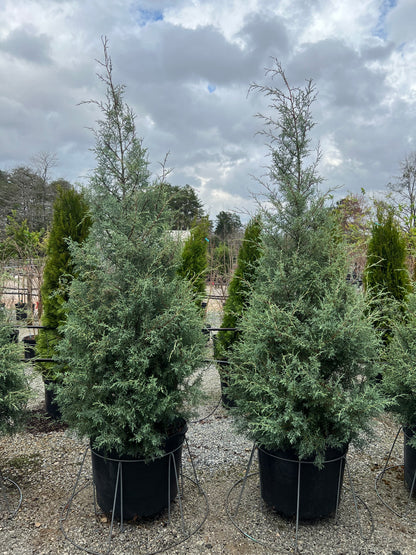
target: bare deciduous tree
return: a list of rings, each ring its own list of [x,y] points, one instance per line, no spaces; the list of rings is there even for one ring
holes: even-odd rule
[[[393,199],[396,203],[399,209],[399,214],[404,230],[409,234],[416,226],[416,151],[405,157],[406,158],[400,163],[401,175],[395,178],[395,181],[388,184],[388,187],[393,194]]]

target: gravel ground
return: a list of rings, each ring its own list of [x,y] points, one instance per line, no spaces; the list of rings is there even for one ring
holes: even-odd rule
[[[204,372],[204,388],[208,395],[196,421],[190,423],[187,435],[188,445],[183,453],[184,479],[182,505],[185,534],[182,529],[179,502],[173,504],[170,525],[166,513],[159,518],[126,524],[123,534],[116,523],[110,543],[111,524],[104,514],[95,514],[94,509],[90,459],[86,441],[75,437],[62,425],[51,422],[44,415],[43,385],[38,376],[32,383],[35,395],[31,402],[31,418],[26,431],[11,438],[0,438],[0,465],[3,475],[18,483],[23,494],[21,507],[13,519],[8,519],[3,494],[6,490],[10,508],[17,506],[18,498],[16,488],[6,481],[0,491],[0,555],[63,554],[79,553],[75,543],[94,553],[106,553],[109,547],[114,554],[168,552],[174,554],[242,554],[293,553],[295,532],[294,523],[280,518],[265,506],[260,497],[256,455],[236,515],[234,511],[240,490],[238,481],[244,476],[252,449],[251,443],[234,433],[231,418],[221,405],[219,377],[214,365],[209,365]],[[416,505],[411,501],[407,517],[397,516],[384,505],[376,494],[375,480],[384,464],[397,431],[397,426],[387,414],[375,422],[375,434],[362,450],[350,449],[338,522],[328,519],[318,523],[299,526],[298,551],[303,554],[324,555],[370,554],[379,555],[412,555],[416,553]],[[380,497],[402,516],[407,506],[407,494],[403,485],[402,460],[402,440],[400,436],[390,463],[396,467],[388,471],[378,487]],[[348,474],[359,498],[358,505],[359,525]],[[79,479],[76,494],[68,509],[68,505],[78,473]],[[195,482],[194,468],[197,474],[202,493]]]

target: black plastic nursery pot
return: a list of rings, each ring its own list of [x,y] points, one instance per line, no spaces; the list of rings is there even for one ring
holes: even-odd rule
[[[34,357],[35,357],[35,352],[36,336],[34,335],[30,335],[23,337],[23,339],[22,340],[24,344],[24,355],[25,359],[30,359]]]
[[[221,397],[222,403],[225,408],[231,408],[236,406],[235,402],[231,399],[228,393],[229,381],[229,377],[227,372],[229,368],[229,364],[227,360],[216,360],[219,367],[221,391]]]
[[[11,344],[12,343],[18,343],[19,333],[19,329],[12,329],[9,336]]]
[[[416,471],[416,449],[410,445],[409,446],[409,442],[413,437],[415,432],[415,428],[403,428],[404,440],[404,481],[405,485],[410,491],[412,487],[413,482]],[[416,480],[413,488],[412,495],[416,497]]]
[[[23,320],[27,319],[27,308],[28,310],[27,304],[22,302],[19,302],[15,304],[16,314],[16,320]]]
[[[229,397],[228,390],[229,384],[228,380],[221,380],[221,395],[222,403],[225,408],[232,408],[236,406],[236,404],[234,400]]]
[[[294,450],[267,450],[261,447],[258,448],[261,494],[264,501],[281,515],[290,518],[296,516],[297,512],[298,486],[300,479],[299,496],[299,520],[313,520],[327,517],[335,513],[339,502],[345,466],[345,459],[348,447],[341,449],[328,448],[325,453],[325,460],[322,470],[313,464],[314,456],[300,461]]]
[[[45,391],[45,408],[47,413],[49,417],[55,420],[60,420],[62,415],[58,405],[56,401],[56,395],[54,390],[50,387],[54,382],[50,380],[44,379]]]
[[[165,510],[176,497],[178,492],[178,482],[180,473],[183,443],[187,429],[186,423],[182,429],[167,439],[164,446],[165,455],[149,462],[129,457],[118,458],[116,454],[112,453],[107,457],[91,448],[93,477],[97,502],[104,513],[112,513],[114,505],[114,515],[116,519],[130,520],[140,517],[148,517],[155,516]]]

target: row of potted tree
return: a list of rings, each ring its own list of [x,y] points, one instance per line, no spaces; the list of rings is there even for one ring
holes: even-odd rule
[[[358,440],[385,403],[385,391],[394,399],[394,409],[406,408],[403,423],[409,427],[416,423],[415,397],[416,383],[407,376],[412,373],[412,349],[416,349],[415,301],[411,295],[406,319],[398,323],[388,350],[383,345],[375,311],[368,308],[365,297],[346,281],[348,255],[326,195],[320,192],[321,179],[316,169],[321,153],[312,148],[310,133],[314,125],[311,109],[317,93],[311,80],[302,88],[291,87],[278,61],[270,74],[284,85],[252,85],[252,89],[265,95],[273,108],[271,116],[263,116],[272,161],[267,189],[267,200],[244,243],[255,252],[244,268],[242,251],[234,282],[240,293],[239,303],[225,311],[230,323],[240,328],[236,342],[220,334],[216,350],[227,363],[227,392],[238,429],[258,444],[262,495],[265,501],[287,516],[295,514],[297,480],[287,463],[307,462],[312,471],[310,492],[303,487],[300,502],[300,518],[316,518],[334,512],[338,499],[337,490],[349,444]],[[114,466],[123,461],[136,462],[137,468],[123,478],[124,518],[157,514],[176,496],[175,472],[188,420],[201,394],[200,371],[205,354],[202,314],[197,302],[196,277],[181,274],[181,246],[169,232],[173,216],[162,180],[151,181],[146,150],[136,134],[134,115],[124,100],[124,87],[113,83],[111,62],[105,40],[102,82],[106,84],[106,100],[96,102],[103,116],[95,132],[97,165],[84,196],[88,211],[82,217],[82,242],[71,232],[64,246],[71,261],[58,285],[51,275],[60,307],[53,320],[46,301],[45,310],[55,331],[45,335],[53,344],[55,390],[62,418],[81,435],[90,439],[98,503],[104,511],[112,511],[117,473]],[[0,404],[12,392],[21,395],[20,369],[5,332],[0,335],[2,353],[16,371],[12,388],[4,371],[0,383]],[[0,413],[2,422],[15,423],[15,414],[8,410],[21,405],[12,402]],[[384,377],[382,388],[375,379],[383,363]],[[291,480],[292,485],[283,501],[281,493]],[[311,503],[322,491],[324,502]],[[326,488],[332,473],[334,487]]]

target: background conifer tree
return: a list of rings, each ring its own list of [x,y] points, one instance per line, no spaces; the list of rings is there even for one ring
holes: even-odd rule
[[[402,307],[411,289],[411,284],[406,264],[406,241],[394,216],[394,209],[380,203],[377,209],[377,219],[373,224],[367,254],[367,261],[364,274],[364,283],[373,309],[377,315],[376,326],[381,330],[384,342],[388,342],[391,335],[391,320],[396,312],[397,304]]]
[[[42,318],[42,325],[49,329],[40,331],[36,346],[37,354],[42,358],[53,358],[56,351],[56,344],[59,339],[58,327],[65,322],[65,303],[68,299],[69,286],[72,279],[74,270],[67,239],[81,244],[87,236],[91,221],[88,215],[88,206],[81,193],[74,190],[60,187],[54,203],[52,223],[46,247],[46,261],[43,274],[43,281],[41,292],[43,309]],[[55,366],[53,363],[39,363],[38,366],[45,378],[53,379]]]
[[[12,327],[8,321],[6,310],[0,307],[0,434],[8,434],[18,430],[24,419],[25,414],[24,410],[29,396],[29,388],[24,374],[23,365],[21,361],[22,355],[21,345],[11,340],[13,331]]]
[[[261,232],[261,220],[258,215],[250,221],[247,225],[237,259],[237,267],[231,280],[228,290],[228,297],[224,305],[224,313],[221,328],[238,328],[239,322],[244,310],[248,307],[250,293],[258,260],[261,254],[260,234]],[[214,355],[217,360],[227,360],[229,351],[233,344],[238,338],[238,334],[232,331],[220,331],[216,336],[216,340],[214,344]]]
[[[205,286],[207,271],[208,261],[207,257],[208,253],[209,221],[208,216],[204,217],[192,227],[189,238],[185,242],[182,253],[182,260],[178,272],[180,276],[189,280],[192,285],[198,307],[201,305],[201,301],[205,295],[206,285]]]

